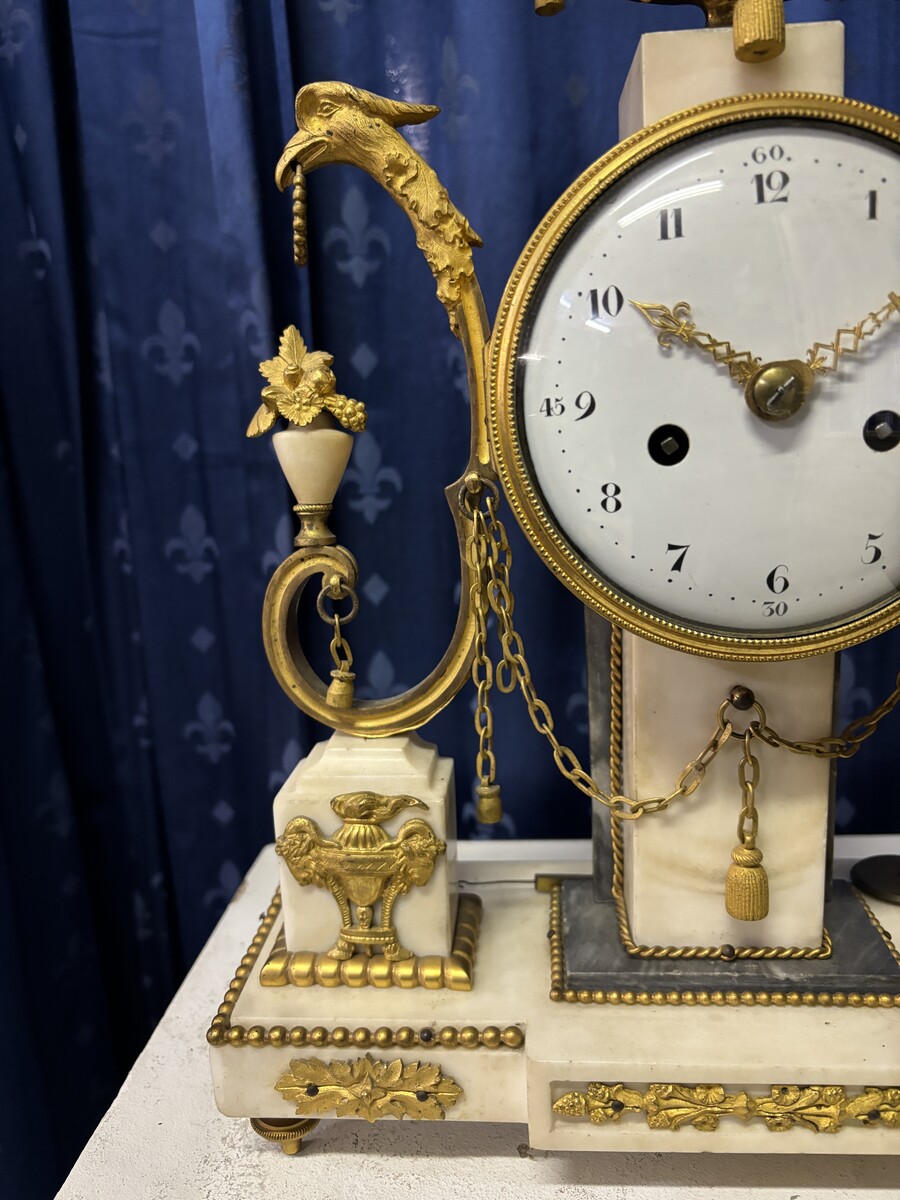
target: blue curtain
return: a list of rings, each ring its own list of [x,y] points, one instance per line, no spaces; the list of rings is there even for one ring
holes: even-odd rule
[[[340,387],[372,411],[339,495],[334,526],[360,559],[363,611],[350,630],[362,696],[389,695],[427,674],[451,636],[458,584],[452,526],[439,491],[466,462],[468,417],[463,365],[404,217],[369,179],[340,167],[310,179],[311,266],[303,275],[290,264],[290,207],[272,184],[272,167],[291,132],[294,89],[311,79],[342,78],[375,92],[441,104],[442,116],[414,136],[487,246],[475,258],[490,313],[531,229],[570,180],[615,141],[615,103],[640,33],[698,23],[697,11],[604,0],[571,0],[564,15],[541,21],[526,0],[0,0],[2,287],[0,322],[0,552],[2,797],[0,801],[0,924],[6,960],[0,1007],[7,1048],[0,1192],[19,1198],[49,1196],[98,1119],[259,847],[271,838],[270,797],[321,732],[294,710],[270,677],[258,623],[267,576],[292,547],[291,505],[267,442],[243,438],[262,383],[256,369],[288,322],[335,355]],[[456,758],[461,827],[466,836],[586,836],[588,805],[561,782],[518,697],[498,698],[496,743],[508,814],[496,830],[474,826],[471,696],[465,692],[425,733]],[[520,540],[512,519],[519,621],[537,682],[578,754],[588,754],[580,608]],[[896,0],[791,0],[791,19],[846,18],[849,95],[897,109],[898,12]],[[841,829],[876,832],[896,828],[885,736],[842,774],[837,815]],[[860,714],[890,689],[900,643],[896,633],[844,656],[842,720]]]

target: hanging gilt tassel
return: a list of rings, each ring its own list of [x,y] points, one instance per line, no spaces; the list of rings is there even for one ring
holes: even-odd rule
[[[769,911],[769,890],[767,873],[762,863],[763,853],[755,847],[758,828],[758,815],[755,804],[755,792],[760,776],[759,762],[752,752],[752,730],[748,728],[743,737],[743,753],[737,768],[742,794],[742,806],[738,823],[738,844],[732,851],[732,863],[727,872],[725,891],[725,908],[730,917],[744,921],[764,920]]]
[[[764,919],[768,915],[769,903],[768,877],[762,862],[762,852],[754,846],[739,844],[732,851],[732,864],[728,870],[726,879],[725,900],[726,911],[733,918],[744,921],[755,921]]]

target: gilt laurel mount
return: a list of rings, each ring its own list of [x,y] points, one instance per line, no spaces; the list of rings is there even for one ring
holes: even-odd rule
[[[367,417],[364,405],[360,402],[336,393],[336,379],[331,367],[333,356],[323,351],[310,352],[297,328],[291,324],[282,334],[279,345],[279,353],[275,358],[259,363],[259,371],[269,383],[261,392],[262,402],[247,430],[247,437],[256,437],[270,430],[280,415],[296,426],[305,427],[324,412],[330,412],[342,426],[354,432],[365,430]]]
[[[409,795],[386,796],[366,791],[341,794],[331,801],[332,809],[344,822],[330,837],[324,836],[315,821],[303,816],[292,819],[276,843],[276,852],[283,857],[297,883],[330,890],[340,910],[341,924],[338,939],[326,955],[337,960],[350,959],[358,948],[371,956],[378,948],[389,962],[412,958],[414,953],[400,945],[392,918],[395,901],[415,886],[424,886],[431,878],[437,857],[446,853],[446,845],[425,821],[417,817],[406,822],[392,840],[381,824],[406,808],[428,809],[427,804]],[[381,903],[381,921],[375,924],[375,907]]]
[[[443,1076],[439,1064],[414,1062],[404,1064],[399,1058],[388,1062],[377,1060],[368,1054],[358,1059],[326,1063],[316,1059],[298,1059],[291,1062],[289,1072],[279,1078],[275,1087],[284,1100],[294,1104],[297,1116],[328,1115],[362,1118],[372,1123],[382,1117],[409,1118],[415,1120],[443,1120],[446,1109],[456,1104],[463,1094],[462,1088],[451,1078]]]
[[[552,1111],[564,1118],[588,1118],[591,1123],[601,1125],[628,1115],[643,1114],[650,1129],[675,1131],[686,1125],[702,1132],[715,1132],[722,1118],[735,1117],[744,1122],[762,1121],[771,1132],[783,1132],[802,1127],[817,1133],[837,1133],[843,1125],[854,1122],[900,1128],[900,1089],[867,1087],[853,1095],[840,1086],[773,1086],[767,1094],[753,1095],[743,1090],[731,1095],[720,1085],[687,1086],[676,1084],[652,1084],[643,1092],[620,1084],[589,1083],[585,1091],[568,1092],[554,1102]]]

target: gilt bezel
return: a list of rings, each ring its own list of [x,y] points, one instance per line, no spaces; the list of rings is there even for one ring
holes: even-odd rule
[[[504,292],[492,338],[488,412],[491,441],[497,470],[506,496],[523,531],[545,563],[580,600],[621,627],[667,647],[713,658],[746,661],[786,660],[839,651],[886,631],[900,621],[900,595],[865,614],[822,628],[772,638],[748,637],[702,628],[648,611],[603,579],[568,542],[546,510],[531,476],[519,429],[515,387],[515,366],[523,324],[533,295],[557,248],[580,216],[605,191],[658,152],[697,135],[728,126],[769,119],[806,120],[852,127],[900,146],[900,116],[851,99],[815,93],[779,92],[747,94],[707,103],[675,113],[629,137],[589,167],[556,201],[523,250]]]

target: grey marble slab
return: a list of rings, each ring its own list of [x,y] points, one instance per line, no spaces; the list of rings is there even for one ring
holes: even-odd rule
[[[562,882],[561,912],[567,988],[598,990],[750,990],[900,993],[900,968],[848,882],[836,880],[826,908],[826,925],[833,942],[833,955],[827,959],[718,960],[644,959],[629,956],[620,943],[613,900],[594,901],[591,879],[575,879]]]

